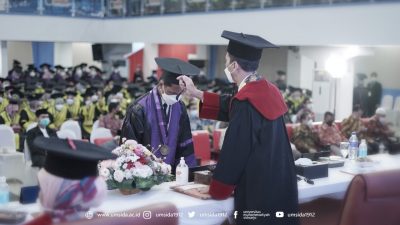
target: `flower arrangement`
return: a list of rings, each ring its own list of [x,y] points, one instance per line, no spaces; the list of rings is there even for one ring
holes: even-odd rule
[[[135,140],[127,140],[123,139],[123,144],[112,151],[112,153],[118,155],[117,160],[108,160],[100,162],[99,167],[99,172],[100,176],[104,177],[107,183],[109,189],[120,189],[122,193],[125,193],[121,190],[141,190],[146,191],[155,185],[170,181],[172,180],[171,170],[171,166],[165,163],[160,159],[155,156],[152,152],[142,145],[137,143]]]

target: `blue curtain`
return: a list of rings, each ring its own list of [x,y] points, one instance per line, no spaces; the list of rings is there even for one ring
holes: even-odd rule
[[[53,65],[54,63],[54,42],[32,42],[32,47],[33,59],[34,65],[38,68],[41,64],[46,63]]]

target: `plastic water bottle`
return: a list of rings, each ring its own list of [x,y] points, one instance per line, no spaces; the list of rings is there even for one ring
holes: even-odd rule
[[[9,187],[7,183],[6,182],[6,177],[2,176],[1,178],[0,176],[0,205],[3,205],[8,203],[9,201]]]
[[[187,164],[185,162],[184,157],[181,157],[180,162],[176,169],[176,181],[178,185],[184,185],[188,183],[188,176],[189,170]]]
[[[349,140],[349,159],[352,160],[356,160],[358,155],[358,139],[356,133],[357,132],[352,132],[352,134]]]
[[[358,157],[361,158],[365,158],[367,156],[368,152],[367,148],[368,150],[367,144],[365,139],[363,139],[362,138],[361,143],[359,147],[359,152]]]

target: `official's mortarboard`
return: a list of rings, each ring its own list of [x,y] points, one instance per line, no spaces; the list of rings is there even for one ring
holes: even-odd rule
[[[228,53],[238,58],[243,59],[250,61],[259,61],[262,55],[262,50],[265,48],[278,48],[277,46],[260,37],[256,35],[253,35],[228,31],[224,31],[220,36],[229,40],[228,48],[227,49]]]
[[[44,168],[49,173],[59,177],[76,180],[91,176],[98,176],[98,164],[100,160],[115,159],[117,156],[103,148],[90,143],[78,140],[65,139],[61,139],[54,137],[47,138],[43,137],[39,137],[34,140],[33,146],[41,150],[47,152]]]
[[[155,60],[157,64],[163,71],[163,79],[173,84],[179,84],[179,82],[176,78],[182,75],[192,76],[199,75],[200,71],[201,70],[197,67],[189,63],[179,59],[175,58],[163,58],[157,57],[159,58],[155,58]]]

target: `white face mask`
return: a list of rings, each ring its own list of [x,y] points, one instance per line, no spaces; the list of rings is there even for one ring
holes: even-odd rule
[[[33,77],[37,74],[34,72],[30,72],[30,76]]]
[[[91,98],[92,103],[93,102],[97,102],[98,100],[98,96],[97,95],[93,95]]]
[[[385,124],[386,122],[386,118],[382,117],[380,117],[379,120],[381,124]]]
[[[181,94],[178,99],[177,96],[178,95],[169,95],[165,94],[165,88],[164,90],[164,94],[163,92],[162,97],[167,105],[172,105],[176,103],[181,99]]]
[[[92,103],[91,102],[90,100],[86,100],[85,103],[86,106],[88,106]]]
[[[309,103],[308,105],[307,103],[307,108],[311,110],[313,109],[313,104]]]
[[[62,104],[59,104],[55,105],[55,107],[57,111],[61,111],[62,110],[64,105]]]
[[[74,100],[72,99],[67,99],[66,101],[68,105],[72,105],[74,102]]]
[[[234,83],[234,81],[232,77],[232,75],[228,68],[232,63],[229,65],[227,65],[229,66],[225,68],[224,71],[227,78],[230,83]]]

